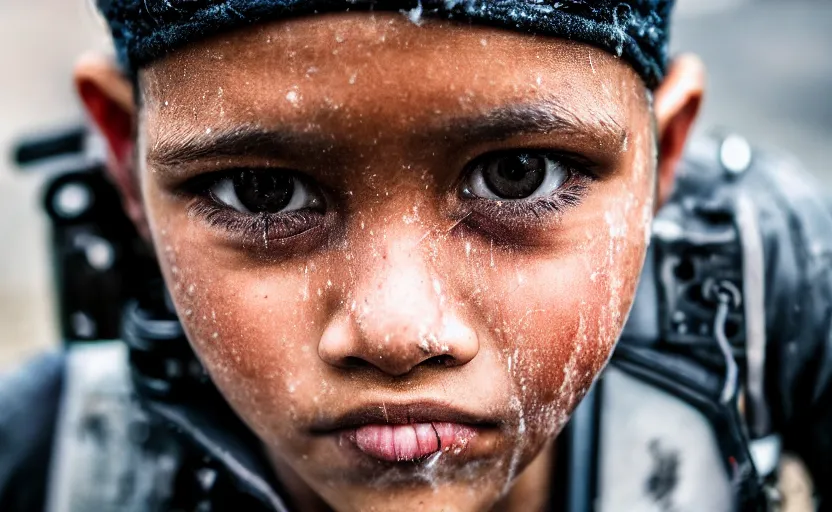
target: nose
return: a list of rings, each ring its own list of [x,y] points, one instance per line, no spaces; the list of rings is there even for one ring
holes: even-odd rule
[[[417,244],[407,242],[387,244],[372,262],[362,262],[362,268],[356,270],[352,296],[345,309],[334,316],[323,333],[319,346],[319,356],[327,363],[340,368],[371,367],[391,376],[404,376],[419,366],[439,365],[449,367],[464,365],[474,359],[479,350],[479,342],[475,331],[462,317],[436,273],[431,270]]]

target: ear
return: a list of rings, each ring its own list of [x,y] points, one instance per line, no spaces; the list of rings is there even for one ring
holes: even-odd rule
[[[74,80],[76,89],[89,117],[105,140],[108,148],[107,172],[120,194],[125,211],[145,239],[149,241],[149,230],[141,198],[141,191],[135,163],[136,120],[137,108],[135,104],[132,85],[111,59],[96,55],[89,55],[82,58],[75,67]]]
[[[675,173],[681,159],[688,136],[699,111],[704,91],[705,72],[703,64],[698,57],[691,55],[683,55],[676,58],[672,63],[664,80],[655,93],[654,110],[657,122],[659,155],[658,166],[658,194],[657,209],[667,200],[673,188]]]

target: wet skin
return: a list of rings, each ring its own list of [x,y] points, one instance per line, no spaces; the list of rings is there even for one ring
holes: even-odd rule
[[[336,510],[481,510],[508,505],[515,483],[529,466],[546,473],[545,450],[609,357],[630,307],[645,252],[655,186],[655,144],[646,89],[635,73],[621,61],[595,48],[560,40],[435,21],[416,26],[398,14],[321,16],[259,26],[196,44],[148,67],[140,76],[139,173],[146,215],[160,264],[193,348],[230,404],[260,438],[298,501],[313,494]],[[492,193],[501,168],[516,168],[518,158],[533,162],[548,179],[528,197],[509,198]],[[413,438],[397,426],[397,439],[383,438],[389,424],[417,424],[421,435],[444,424],[458,429],[438,452],[418,437],[418,451],[401,451]],[[233,208],[268,200],[272,211],[250,214]],[[283,197],[295,207],[277,211]]]

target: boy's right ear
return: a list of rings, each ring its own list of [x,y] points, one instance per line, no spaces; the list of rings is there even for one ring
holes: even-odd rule
[[[135,103],[132,83],[121,71],[110,58],[96,55],[89,55],[82,58],[75,67],[74,78],[75,86],[81,100],[90,118],[106,141],[108,151],[107,172],[119,191],[125,211],[143,237],[149,241],[149,229],[141,197],[140,182],[136,167],[135,157],[137,105]]]

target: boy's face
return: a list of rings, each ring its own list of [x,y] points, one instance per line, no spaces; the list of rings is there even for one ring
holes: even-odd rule
[[[627,65],[600,50],[560,40],[434,21],[417,26],[398,14],[357,14],[307,18],[255,27],[195,45],[143,70],[140,81],[143,103],[139,128],[139,172],[144,207],[161,266],[192,345],[224,396],[265,444],[284,480],[304,482],[336,509],[479,510],[493,505],[559,430],[607,360],[629,310],[644,256],[653,209],[655,162],[649,103],[643,83]]]

